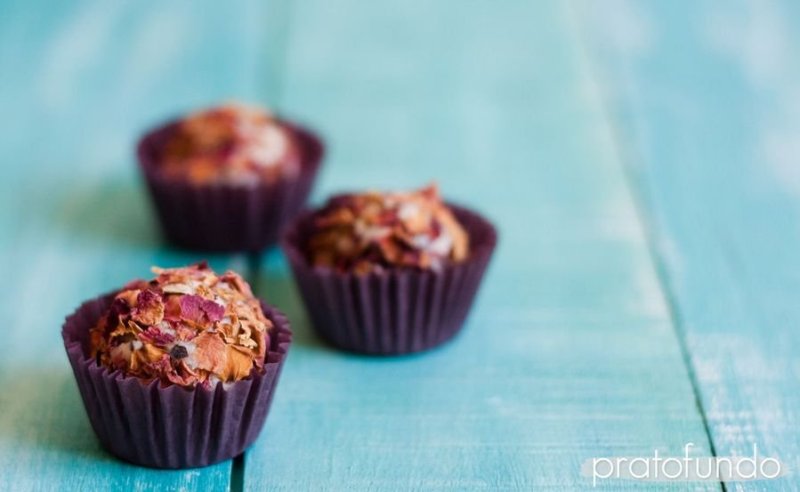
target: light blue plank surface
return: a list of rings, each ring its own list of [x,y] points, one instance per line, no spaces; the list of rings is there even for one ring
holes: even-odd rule
[[[593,54],[603,79],[610,111],[620,129],[619,140],[650,208],[655,244],[686,340],[717,455],[751,455],[755,443],[761,453],[779,458],[794,471],[785,479],[755,484],[727,484],[730,490],[798,490],[800,457],[800,304],[797,299],[800,279],[800,63],[796,54],[800,41],[800,6],[795,2],[652,2],[622,2],[611,12],[600,12],[592,2],[582,4]]]
[[[102,451],[88,424],[60,339],[61,321],[82,301],[134,278],[148,275],[151,264],[170,266],[198,260],[196,256],[165,250],[160,244],[132,160],[132,144],[142,128],[171,113],[231,96],[253,97],[259,74],[270,68],[258,59],[267,55],[269,45],[256,24],[246,19],[264,17],[261,7],[244,3],[197,8],[196,3],[79,3],[19,2],[0,5],[0,105],[4,112],[0,142],[2,257],[0,264],[7,288],[0,298],[0,323],[3,327],[0,357],[0,490],[226,490],[230,482],[230,462],[200,470],[162,472],[123,464]],[[245,266],[241,258],[211,257],[216,268]]]
[[[592,482],[579,476],[580,462],[592,456],[678,454],[685,442],[695,442],[705,455],[709,452],[703,425],[611,135],[577,45],[577,37],[566,6],[516,1],[493,2],[304,1],[294,4],[280,104],[288,111],[318,124],[332,148],[317,197],[336,190],[366,187],[414,187],[436,178],[449,196],[479,208],[500,225],[500,246],[467,328],[454,342],[431,353],[392,359],[357,357],[334,352],[321,345],[312,334],[281,256],[267,254],[260,290],[288,312],[298,333],[264,434],[246,457],[245,490],[532,490],[540,488],[588,488]],[[612,490],[634,484],[617,482],[602,484]],[[686,485],[660,486],[683,491]]]

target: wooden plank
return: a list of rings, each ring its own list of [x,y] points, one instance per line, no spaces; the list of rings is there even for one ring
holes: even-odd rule
[[[0,221],[2,256],[0,266],[8,287],[0,300],[0,318],[4,327],[0,352],[0,490],[228,490],[231,462],[199,470],[166,472],[125,465],[102,451],[88,424],[64,351],[59,332],[62,319],[84,300],[140,276],[147,276],[151,265],[171,266],[197,261],[200,257],[162,247],[134,166],[132,146],[141,129],[175,112],[235,95],[253,100],[257,81],[270,68],[257,60],[271,47],[254,18],[264,17],[259,5],[245,3],[208,5],[201,9],[191,2],[163,4],[155,2],[59,4],[27,2],[3,5],[0,20],[0,72],[3,78],[0,106],[5,109],[0,153],[3,163]],[[221,256],[210,258],[214,267],[243,269],[244,259]]]
[[[762,455],[776,457],[795,471],[800,463],[800,331],[800,309],[795,294],[800,286],[800,163],[797,153],[800,123],[797,88],[800,81],[800,63],[794,53],[800,44],[800,10],[796,2],[756,2],[743,5],[653,1],[626,4],[603,16],[591,1],[582,4],[590,42],[605,82],[611,111],[621,130],[619,138],[650,207],[652,235],[679,316],[717,453],[721,455],[752,455],[754,444]],[[759,490],[797,490],[797,471],[788,477],[758,484]],[[613,33],[603,29],[602,24],[614,26]],[[743,484],[729,484],[730,488],[744,489]]]
[[[283,259],[274,252],[266,256],[261,286],[267,297],[288,311],[297,334],[265,432],[246,457],[245,490],[414,490],[445,489],[533,490],[543,487],[588,488],[592,482],[579,476],[580,462],[592,456],[678,454],[685,443],[696,442],[700,453],[709,454],[707,439],[681,354],[607,124],[583,64],[565,6],[527,2],[375,2],[303,0],[292,11],[282,105],[288,112],[315,123],[328,138],[331,150],[317,198],[336,190],[370,187],[413,187],[437,178],[449,196],[482,209],[500,225],[500,247],[465,332],[445,348],[417,356],[383,359],[345,355],[323,347],[312,334]],[[608,482],[601,486],[641,488],[641,484]],[[651,486],[678,490],[686,486]]]

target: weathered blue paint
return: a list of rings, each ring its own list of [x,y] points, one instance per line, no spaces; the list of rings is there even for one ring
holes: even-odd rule
[[[673,301],[717,455],[752,455],[755,444],[762,455],[776,457],[794,471],[784,479],[757,483],[758,490],[797,490],[800,459],[800,351],[800,305],[795,296],[800,284],[800,114],[800,62],[795,54],[800,38],[800,7],[794,2],[631,2],[607,15],[615,17],[613,33],[595,22],[604,18],[590,1],[584,3],[592,55],[603,81],[610,112],[619,131],[619,142],[647,206],[654,244],[669,294]],[[751,488],[731,483],[728,488]]]
[[[246,490],[471,490],[534,490],[542,487],[587,488],[592,483],[579,475],[580,462],[590,457],[678,452],[690,440],[708,454],[707,439],[677,342],[616,151],[566,6],[512,2],[375,2],[306,0],[295,3],[283,77],[282,107],[315,123],[329,140],[331,151],[316,198],[337,190],[368,187],[412,187],[437,179],[448,196],[481,209],[500,226],[500,247],[468,324],[456,341],[430,353],[391,359],[356,357],[331,351],[313,336],[283,260],[273,252],[266,257],[261,289],[290,313],[298,334],[264,433],[245,461]],[[610,490],[633,484],[605,483]]]
[[[3,326],[0,350],[0,490],[226,490],[230,482],[230,461],[202,470],[166,472],[126,465],[103,452],[90,428],[60,341],[61,320],[83,301],[138,276],[148,275],[151,264],[175,265],[197,260],[197,256],[169,250],[161,245],[133,162],[133,142],[142,128],[176,112],[235,94],[250,99],[255,93],[256,61],[266,53],[259,24],[242,18],[248,13],[261,18],[261,8],[254,4],[210,5],[200,10],[194,2],[163,4],[156,2],[118,3],[96,2],[53,4],[49,2],[3,2],[0,8],[0,56],[2,124],[0,198],[0,268],[7,285],[0,299],[0,320]],[[218,268],[244,266],[242,258],[214,257],[211,262]]]

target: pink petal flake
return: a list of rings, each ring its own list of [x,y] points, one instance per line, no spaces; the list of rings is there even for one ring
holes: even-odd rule
[[[215,322],[220,320],[224,315],[224,307],[213,301],[209,300],[197,295],[186,295],[181,298],[180,302],[182,318],[191,321],[200,323],[204,321]]]

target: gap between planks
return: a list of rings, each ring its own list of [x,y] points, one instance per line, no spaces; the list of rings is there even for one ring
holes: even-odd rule
[[[646,183],[636,171],[633,164],[636,160],[634,151],[624,144],[621,126],[614,117],[610,102],[605,96],[600,71],[591,60],[589,44],[585,34],[585,25],[579,18],[578,7],[575,2],[570,2],[568,8],[570,20],[577,38],[577,44],[583,64],[588,73],[590,80],[594,81],[593,88],[594,96],[600,113],[607,123],[610,141],[614,149],[623,173],[627,189],[633,202],[637,219],[643,230],[648,255],[657,277],[661,293],[667,307],[669,319],[679,346],[684,366],[690,381],[697,410],[700,415],[710,452],[712,457],[718,457],[708,420],[707,413],[702,400],[699,381],[692,361],[685,328],[671,280],[664,259],[658,252],[655,221],[650,205],[652,202],[646,188]],[[718,483],[722,492],[727,492],[726,484],[722,480]]]

